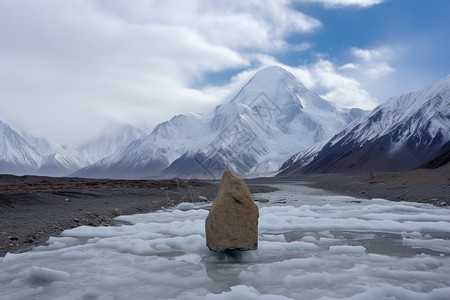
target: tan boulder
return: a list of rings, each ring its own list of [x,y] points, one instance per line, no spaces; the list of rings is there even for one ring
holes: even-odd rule
[[[205,223],[206,243],[209,249],[213,251],[234,251],[253,250],[257,249],[258,239],[258,223],[259,211],[244,180],[235,175],[230,171],[226,171],[223,175],[220,184],[218,193],[209,213]]]

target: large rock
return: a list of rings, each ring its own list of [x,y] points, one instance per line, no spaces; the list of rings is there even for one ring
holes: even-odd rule
[[[234,251],[253,250],[257,249],[258,239],[258,221],[259,213],[258,208],[252,198],[249,190],[243,179],[240,178],[230,171],[226,171],[223,175],[220,183],[219,190],[205,223],[206,239],[206,243],[209,249],[213,251]]]

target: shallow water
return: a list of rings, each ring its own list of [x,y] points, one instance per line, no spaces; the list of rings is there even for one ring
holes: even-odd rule
[[[48,245],[27,253],[9,254],[0,260],[0,299],[162,299],[167,298],[190,299],[287,299],[366,298],[421,299],[447,299],[450,292],[450,210],[425,204],[402,202],[391,202],[381,199],[366,200],[343,196],[330,195],[302,184],[278,184],[279,191],[254,195],[255,199],[264,198],[269,202],[257,203],[260,209],[258,250],[234,253],[217,253],[209,251],[205,244],[204,226],[208,205],[196,204],[193,209],[183,211],[175,209],[146,214],[119,217],[117,220],[130,223],[115,227],[80,227],[62,232],[62,237],[51,237]]]

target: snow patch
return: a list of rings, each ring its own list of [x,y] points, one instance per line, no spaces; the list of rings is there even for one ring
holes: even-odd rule
[[[183,202],[178,205],[177,205],[176,209],[183,211],[187,211],[193,209],[194,207],[194,203]]]

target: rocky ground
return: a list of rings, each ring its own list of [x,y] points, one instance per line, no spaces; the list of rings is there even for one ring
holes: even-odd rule
[[[296,182],[300,181],[312,187],[325,190],[329,192],[356,197],[369,199],[376,198],[381,198],[393,201],[405,201],[434,204],[433,205],[445,207],[450,205],[450,164],[448,164],[436,169],[419,169],[403,172],[373,172],[358,174],[322,174],[300,175],[293,177],[261,178],[249,180],[246,182],[269,185],[278,182]]]
[[[313,181],[312,186],[341,194],[371,199],[374,198],[381,198],[393,201],[407,201],[432,204],[438,206],[447,207],[450,203],[450,163],[437,169],[419,169],[398,173],[374,172],[355,175],[317,175],[316,181],[313,175],[309,180]]]
[[[125,214],[147,213],[179,204],[181,202],[188,202],[205,201],[203,197],[213,201],[217,192],[218,183],[211,183],[193,180],[189,181],[165,180],[158,181],[150,180],[106,180],[71,178],[57,178],[49,177],[0,175],[0,256],[4,256],[8,252],[16,253],[26,251],[37,245],[45,243],[50,236],[56,236],[64,230],[83,225],[100,226],[109,226],[114,224],[114,217]],[[262,186],[250,186],[252,192],[262,192],[274,189]]]
[[[15,253],[26,251],[37,245],[45,243],[50,236],[56,236],[64,230],[83,225],[100,226],[109,226],[114,224],[114,217],[125,214],[145,213],[176,205],[181,202],[196,202],[205,197],[211,201],[216,197],[218,182],[170,180],[107,180],[72,178],[55,178],[49,177],[0,175],[0,257],[9,252]],[[370,173],[354,175],[312,175],[293,178],[261,178],[247,181],[252,193],[272,191],[271,184],[289,181],[304,181],[314,187],[340,194],[364,198],[382,198],[394,201],[410,201],[428,203],[444,207],[450,204],[450,165],[436,169],[421,169],[399,173]]]

